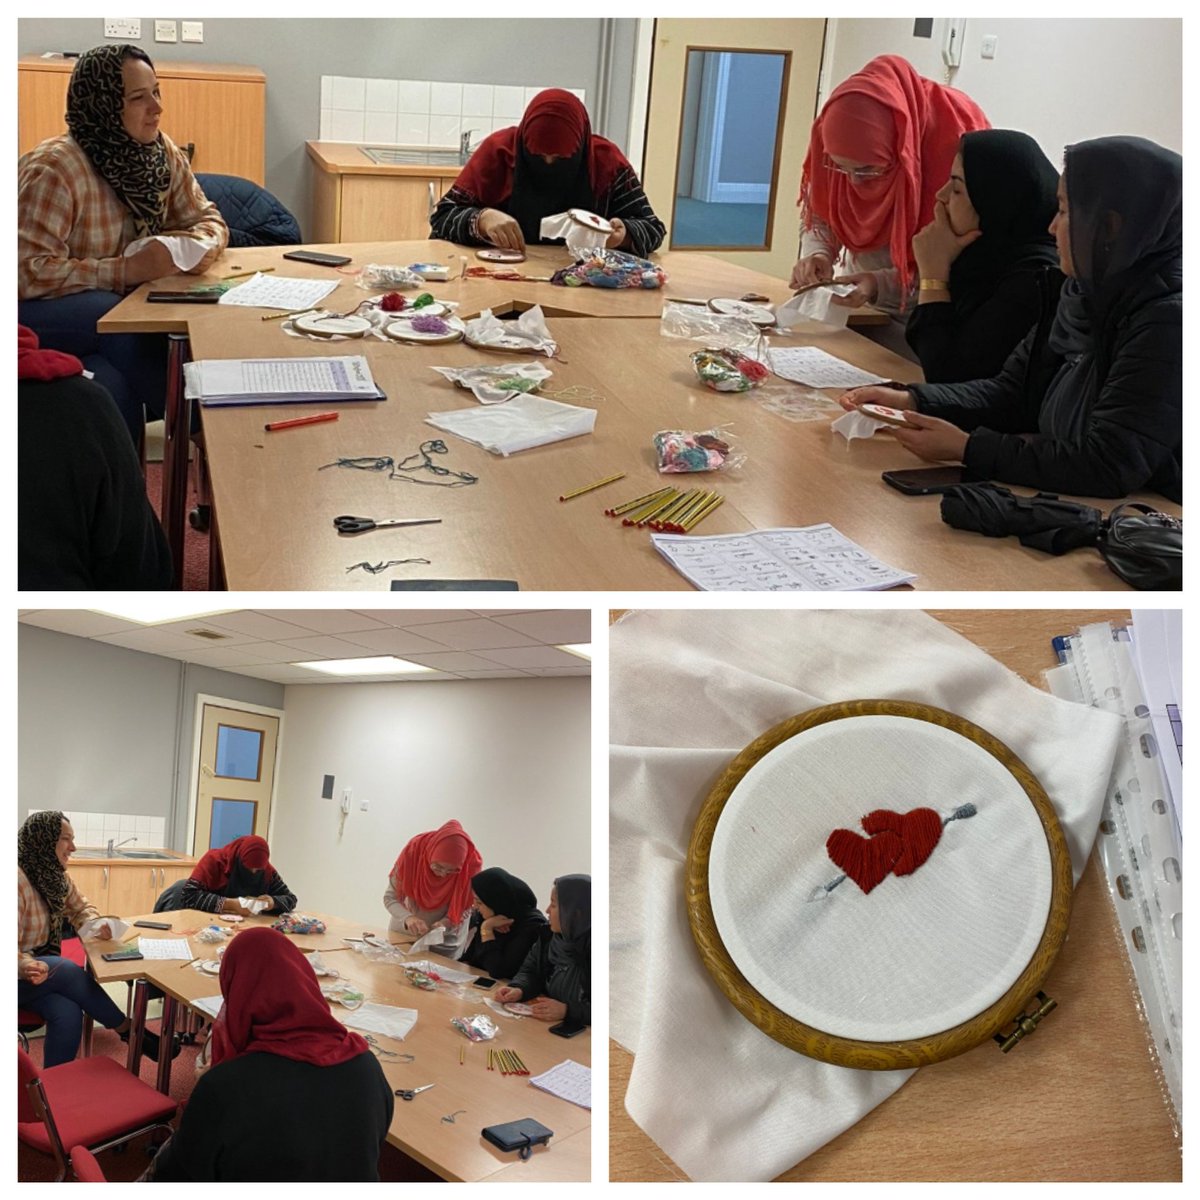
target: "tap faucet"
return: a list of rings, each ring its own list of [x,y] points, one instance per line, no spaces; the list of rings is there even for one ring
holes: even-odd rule
[[[470,139],[472,134],[477,131],[471,129],[462,132],[460,139],[460,158],[464,163],[471,153]]]
[[[113,839],[109,838],[107,845],[107,853],[110,858],[113,855],[115,850],[129,842],[137,841],[137,837],[130,837],[115,845]]]

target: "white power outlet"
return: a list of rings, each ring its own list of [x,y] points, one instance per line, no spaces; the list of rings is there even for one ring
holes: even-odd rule
[[[182,41],[186,43],[202,43],[204,40],[203,29],[203,22],[199,21],[183,21],[181,31]]]
[[[996,55],[997,43],[998,39],[996,35],[987,35],[983,37],[981,44],[981,57],[984,59],[994,59]]]
[[[177,22],[173,20],[155,20],[155,43],[175,43],[177,39]]]
[[[360,798],[360,811],[365,812],[369,811],[369,800],[365,798]]]
[[[127,40],[137,40],[141,38],[141,22],[139,18],[105,18],[104,23],[104,37],[109,38]]]

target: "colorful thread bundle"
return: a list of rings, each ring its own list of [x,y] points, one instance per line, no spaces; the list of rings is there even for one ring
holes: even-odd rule
[[[643,527],[647,525],[657,531],[686,534],[723,502],[723,496],[717,493],[693,489],[683,493],[673,487],[666,487],[604,511],[606,516],[621,517],[623,526]]]
[[[417,316],[412,319],[410,323],[413,330],[417,332],[441,335],[450,333],[450,326],[438,316]]]
[[[318,918],[309,916],[300,916],[290,913],[285,913],[277,921],[272,924],[271,928],[286,934],[322,934],[326,932],[326,924]]]
[[[718,431],[690,432],[672,430],[656,432],[653,439],[660,473],[682,473],[712,471],[737,466],[744,460],[744,456],[738,455],[731,460],[731,445],[717,436]]]
[[[667,274],[655,263],[618,250],[593,249],[572,265],[555,272],[550,283],[569,287],[592,286],[610,289],[632,288],[651,289],[661,288],[667,280]]]
[[[758,361],[730,348],[711,348],[694,352],[689,358],[698,377],[709,389],[721,392],[744,392],[760,385],[770,374],[768,368]]]

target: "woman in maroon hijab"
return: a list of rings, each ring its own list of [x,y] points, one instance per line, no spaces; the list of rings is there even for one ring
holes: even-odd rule
[[[261,837],[250,835],[237,838],[218,849],[210,850],[199,861],[169,907],[246,915],[253,911],[242,904],[242,900],[260,900],[266,906],[259,911],[281,913],[293,910],[299,902],[270,862],[268,842]]]
[[[632,166],[613,142],[592,133],[586,108],[574,95],[561,89],[546,89],[533,98],[519,125],[496,131],[482,142],[431,216],[432,237],[467,245],[490,245],[523,252],[525,245],[540,243],[540,220],[575,207],[607,218],[615,227],[606,244],[645,257],[660,246],[667,231],[651,207]]]
[[[223,957],[219,979],[223,1003],[211,1033],[211,1068],[200,1077],[174,1136],[159,1152],[146,1178],[157,1181],[378,1181],[378,1157],[394,1112],[393,1093],[365,1039],[342,1025],[331,1012],[312,969],[299,949],[281,933],[265,928],[248,928],[236,934]]]

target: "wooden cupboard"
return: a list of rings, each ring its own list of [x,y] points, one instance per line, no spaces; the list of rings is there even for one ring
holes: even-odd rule
[[[101,914],[120,916],[138,915],[151,912],[158,897],[168,885],[190,875],[196,859],[160,861],[132,860],[118,862],[88,863],[72,861],[67,871],[81,893]]]

